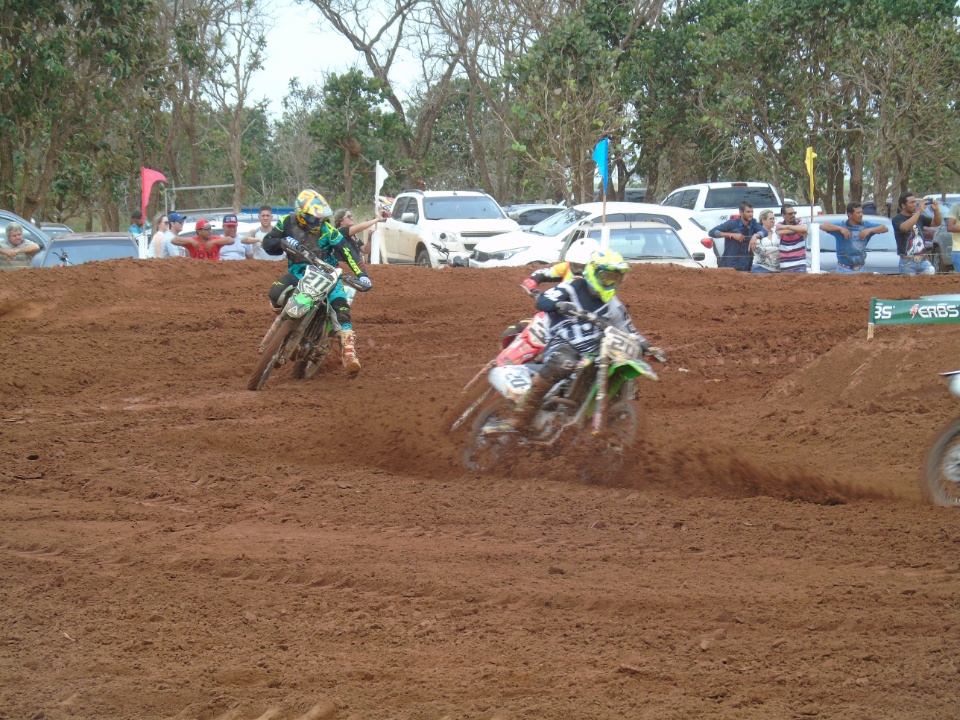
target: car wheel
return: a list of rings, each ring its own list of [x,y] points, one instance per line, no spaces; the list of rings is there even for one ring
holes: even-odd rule
[[[934,245],[931,249],[930,260],[936,274],[943,273],[942,262],[942,255],[939,246]]]
[[[426,248],[421,247],[418,251],[416,256],[415,265],[422,267],[431,268],[432,266],[429,255]]]

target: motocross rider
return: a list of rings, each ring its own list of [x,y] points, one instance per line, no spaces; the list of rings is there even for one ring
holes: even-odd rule
[[[620,254],[610,250],[601,250],[593,254],[584,269],[582,276],[549,289],[537,298],[536,309],[547,312],[550,319],[546,347],[542,353],[543,367],[533,376],[531,387],[517,406],[515,413],[505,421],[503,430],[518,430],[526,426],[534,415],[540,402],[553,385],[577,371],[581,356],[598,352],[603,335],[603,329],[597,325],[568,315],[575,311],[586,311],[605,319],[619,329],[639,336],[644,354],[663,360],[663,352],[646,341],[633,324],[626,307],[615,294],[630,267]]]
[[[593,253],[600,250],[599,243],[591,238],[580,238],[571,244],[565,255],[565,260],[552,266],[537,269],[527,278],[522,281],[521,286],[531,293],[537,289],[538,285],[545,283],[568,282],[573,279],[582,276],[584,268]],[[501,335],[502,347],[506,348],[511,344],[518,334],[522,333],[532,320],[528,318],[508,327]]]
[[[303,248],[317,255],[323,261],[335,266],[341,261],[347,264],[365,292],[372,288],[372,283],[354,249],[330,223],[333,211],[322,195],[314,189],[305,189],[297,197],[294,212],[281,217],[272,230],[262,238],[262,248],[269,255],[280,255],[286,252],[288,259],[288,272],[273,283],[268,294],[274,309],[278,312],[282,309],[289,294],[306,273],[307,261],[297,250]],[[355,376],[362,368],[356,353],[356,337],[351,322],[349,302],[341,279],[330,294],[331,302],[341,328],[339,335],[343,365],[347,372]]]

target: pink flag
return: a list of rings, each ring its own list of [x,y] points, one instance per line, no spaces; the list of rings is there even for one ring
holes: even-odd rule
[[[146,208],[148,204],[152,187],[155,182],[160,181],[167,182],[167,178],[163,174],[158,171],[146,168],[141,166],[142,202],[141,209],[146,219]]]

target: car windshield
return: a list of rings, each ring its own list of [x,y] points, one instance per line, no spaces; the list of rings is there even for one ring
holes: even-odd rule
[[[590,213],[572,208],[570,208],[562,212],[559,212],[544,220],[531,228],[529,232],[536,234],[553,237],[559,235],[577,222],[590,215]]]
[[[885,218],[868,218],[872,222],[886,225],[886,232],[870,236],[866,249],[869,252],[896,252],[896,242],[891,221]],[[820,244],[821,252],[836,252],[836,239],[826,231],[820,231]],[[815,218],[816,223],[826,222],[842,227],[846,221],[846,215],[838,216],[821,215]],[[806,244],[808,251],[810,248],[810,241],[808,236]]]
[[[717,209],[738,208],[742,202],[748,202],[757,207],[779,207],[780,203],[770,188],[765,186],[752,187],[746,186],[737,186],[724,188],[713,188],[708,190],[705,202],[704,209]]]
[[[690,257],[685,247],[677,235],[667,227],[661,228],[615,228],[610,230],[609,249],[621,254],[627,261],[658,258],[686,259]],[[600,240],[600,228],[594,228],[589,233],[589,237]]]
[[[447,197],[425,198],[423,202],[425,218],[432,220],[463,219],[482,219],[499,220],[505,217],[499,206],[491,198],[482,196],[453,196]]]
[[[66,251],[70,263],[74,265],[91,261],[99,261],[129,257],[138,257],[138,252],[136,247],[129,239],[121,238],[116,240],[94,239],[58,243],[55,238],[51,243],[50,251],[46,255],[43,261],[43,267],[51,267],[59,265],[61,260],[55,253],[62,253]]]

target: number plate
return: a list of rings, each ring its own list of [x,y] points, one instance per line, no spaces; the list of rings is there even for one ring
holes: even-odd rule
[[[339,272],[327,273],[322,270],[318,267],[311,265],[306,268],[304,276],[298,284],[298,291],[306,293],[314,297],[319,297],[329,292],[336,284],[339,278]]]
[[[601,347],[601,356],[608,358],[611,363],[627,362],[639,358],[641,354],[641,343],[638,337],[609,326],[605,331]]]

